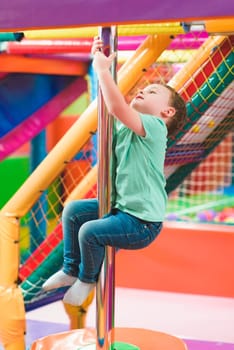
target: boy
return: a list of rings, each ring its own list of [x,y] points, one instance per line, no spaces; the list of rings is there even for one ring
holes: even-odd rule
[[[129,107],[112,77],[109,69],[114,58],[114,54],[107,57],[102,53],[103,43],[99,38],[95,38],[92,49],[93,58],[93,65],[98,77],[99,83],[107,109],[117,120],[117,130],[115,150],[116,166],[116,173],[113,191],[114,195],[111,211],[102,218],[98,218],[98,201],[94,199],[75,201],[68,204],[64,209],[62,216],[64,243],[64,260],[63,269],[52,276],[44,283],[43,290],[49,290],[65,286],[71,286],[64,296],[64,302],[74,305],[81,305],[95,286],[99,275],[107,245],[120,249],[140,249],[150,245],[161,231],[166,209],[167,197],[165,189],[164,164],[167,141],[167,135],[171,136],[183,125],[186,115],[186,109],[184,101],[173,89],[165,85],[153,84],[139,91]]]

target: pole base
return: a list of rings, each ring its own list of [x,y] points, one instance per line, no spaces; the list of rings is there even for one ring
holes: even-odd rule
[[[121,342],[114,342],[111,346],[110,350],[139,350],[141,349],[137,346],[129,343]]]

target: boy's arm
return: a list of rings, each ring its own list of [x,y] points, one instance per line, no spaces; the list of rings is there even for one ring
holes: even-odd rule
[[[109,69],[115,55],[113,54],[107,57],[100,51],[96,50],[94,53],[94,58],[93,65],[98,77],[99,83],[108,112],[113,115],[129,128],[133,130],[136,134],[141,136],[145,136],[145,132],[139,113],[129,106],[126,102],[117,85],[113,79]]]

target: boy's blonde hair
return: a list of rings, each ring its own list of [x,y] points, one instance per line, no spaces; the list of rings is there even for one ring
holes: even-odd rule
[[[164,85],[169,91],[170,89],[171,94],[169,102],[170,105],[175,108],[176,114],[168,121],[167,125],[168,131],[168,135],[169,137],[174,135],[180,130],[181,130],[184,125],[186,121],[187,114],[185,101],[183,99],[173,88],[168,85]]]

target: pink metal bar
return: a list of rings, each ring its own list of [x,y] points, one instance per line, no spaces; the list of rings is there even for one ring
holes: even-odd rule
[[[7,42],[1,46],[0,51],[5,51],[10,54],[54,54],[85,53],[90,53],[92,43],[92,39],[88,39],[78,39],[48,40],[35,40],[25,39],[20,42]],[[208,34],[205,32],[189,32],[191,33],[181,34],[177,35],[168,48],[169,50],[188,49],[195,49],[199,48],[208,37]],[[138,46],[142,43],[146,36],[135,36],[131,37],[119,37],[118,48],[120,50],[136,50]]]
[[[59,113],[63,110],[69,105],[82,93],[87,89],[86,81],[82,78],[78,78],[77,80],[51,100],[18,126],[3,137],[1,138],[0,147],[0,160],[2,160],[19,148],[20,146],[29,141],[47,126],[51,122],[58,117]]]

